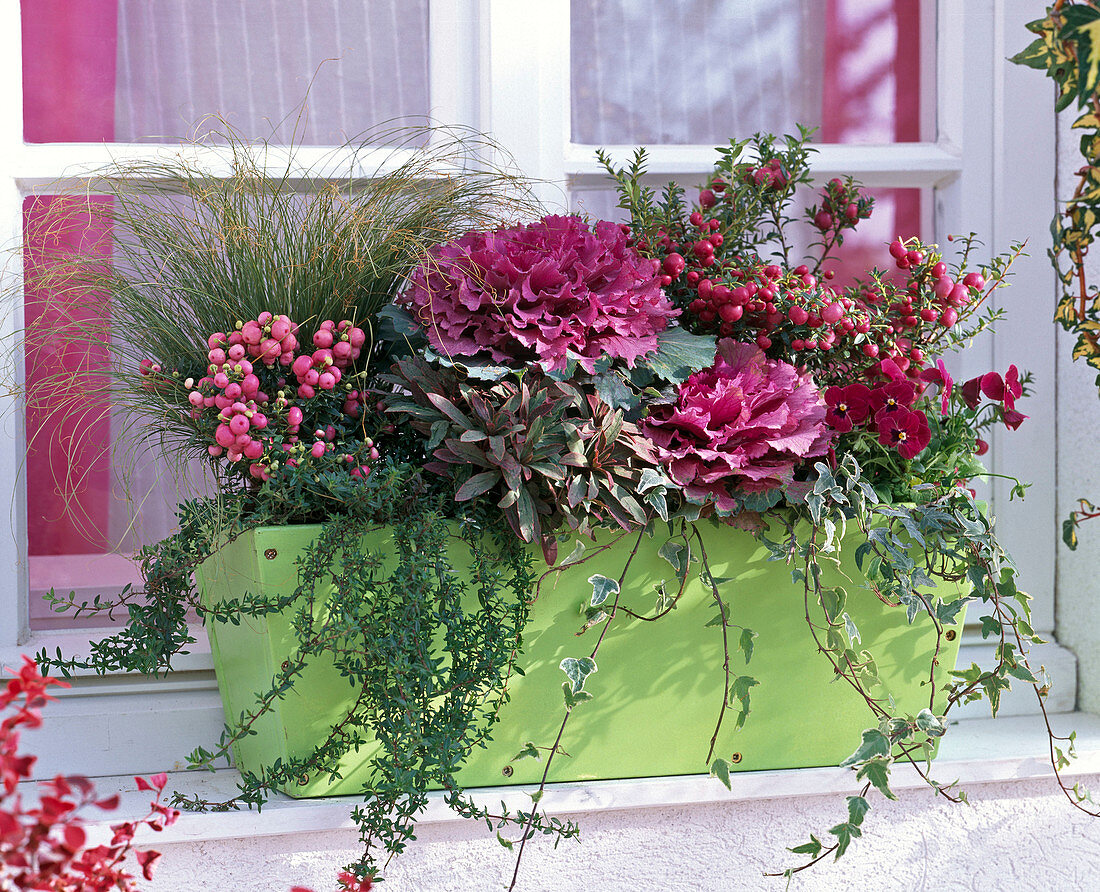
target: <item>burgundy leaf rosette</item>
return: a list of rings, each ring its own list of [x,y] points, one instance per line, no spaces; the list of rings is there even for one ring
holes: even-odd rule
[[[539,361],[547,370],[560,370],[573,358],[590,373],[601,355],[624,360],[628,366],[657,347],[657,337],[678,312],[660,290],[658,261],[641,257],[630,245],[626,232],[614,223],[599,221],[591,227],[578,217],[548,216],[537,222],[490,232],[472,232],[435,250],[413,275],[411,284],[399,301],[415,317],[435,351],[447,356],[483,356],[500,363]]]
[[[833,434],[825,422],[827,406],[809,374],[803,374],[785,362],[769,359],[757,346],[726,339],[719,342],[714,366],[693,375],[680,387],[677,402],[655,407],[645,422],[645,433],[658,445],[661,464],[692,501],[714,500],[719,510],[735,510],[738,506],[735,491],[757,492],[779,487],[792,480],[795,467],[807,459],[826,454]]]

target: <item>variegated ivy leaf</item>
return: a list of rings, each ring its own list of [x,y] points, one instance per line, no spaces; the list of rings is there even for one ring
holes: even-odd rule
[[[569,686],[572,693],[577,694],[582,691],[587,677],[596,672],[598,667],[593,659],[587,657],[581,658],[566,657],[560,662],[560,669],[569,677]]]
[[[597,574],[590,577],[588,581],[593,587],[593,591],[590,602],[591,606],[595,607],[604,603],[610,596],[619,594],[620,588],[617,581],[601,575]]]

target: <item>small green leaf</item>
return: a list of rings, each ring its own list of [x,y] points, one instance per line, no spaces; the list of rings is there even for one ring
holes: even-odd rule
[[[792,853],[809,855],[811,858],[815,858],[822,852],[823,844],[815,835],[811,834],[810,838],[811,842],[787,849]]]
[[[619,594],[620,589],[617,581],[601,575],[596,574],[588,578],[588,582],[593,586],[593,592],[591,596],[590,603],[593,607],[603,604],[610,596]]]
[[[946,733],[947,728],[942,719],[938,717],[928,709],[926,708],[920,711],[916,717],[915,722],[918,729],[935,738],[941,737]]]
[[[730,763],[726,760],[720,758],[715,760],[710,767],[710,775],[719,779],[728,790],[731,789],[730,774]]]
[[[540,759],[541,755],[538,749],[532,741],[525,742],[525,744],[523,749],[513,757],[512,762],[523,758],[531,758]]]
[[[839,767],[847,767],[879,756],[888,757],[890,752],[890,744],[888,739],[878,728],[867,729],[862,732],[862,742],[855,752],[841,763]]]
[[[744,654],[746,666],[750,662],[754,649],[754,642],[758,635],[750,629],[743,629],[739,641],[739,646]]]
[[[570,687],[571,693],[576,694],[582,691],[587,677],[596,672],[598,668],[594,660],[588,657],[578,658],[567,657],[561,661],[560,668],[570,680]]]

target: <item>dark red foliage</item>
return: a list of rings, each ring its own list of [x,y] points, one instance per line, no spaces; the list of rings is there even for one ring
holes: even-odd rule
[[[80,812],[91,806],[110,811],[118,806],[118,796],[97,799],[93,783],[83,776],[58,776],[42,784],[37,806],[25,806],[16,784],[29,779],[35,756],[18,754],[19,728],[41,726],[41,709],[51,697],[45,692],[51,685],[66,686],[64,682],[41,675],[35,662],[24,656],[24,666],[0,694],[0,709],[8,713],[0,723],[0,777],[4,783],[0,804],[0,876],[6,889],[42,892],[136,892],[133,875],[127,871],[126,856],[131,852],[136,829],[144,825],[159,831],[175,821],[179,813],[159,802],[167,777],[161,773],[147,780],[136,778],[139,789],[155,792],[149,815],[141,821],[115,824],[110,844],[85,848],[87,838]],[[145,879],[151,879],[160,854],[152,850],[134,853]]]

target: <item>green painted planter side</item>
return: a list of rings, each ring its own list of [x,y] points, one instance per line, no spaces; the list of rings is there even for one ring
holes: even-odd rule
[[[550,782],[707,773],[706,756],[722,702],[722,628],[705,624],[717,615],[712,597],[697,580],[688,586],[677,609],[657,622],[617,618],[604,639],[586,687],[595,697],[574,710],[561,745],[570,756],[554,759]],[[726,712],[716,751],[743,771],[836,765],[855,750],[862,730],[874,723],[865,703],[814,648],[805,617],[802,591],[791,583],[790,567],[766,560],[766,550],[747,533],[709,523],[699,525],[715,576],[732,579],[722,585],[723,598],[732,605],[732,622],[757,632],[754,655],[747,668],[731,639],[731,674],[755,676],[749,720],[737,731],[734,710]],[[599,629],[578,636],[594,573],[617,579],[635,538],[629,535],[598,556],[545,581],[531,613],[521,664],[527,675],[510,679],[511,698],[487,748],[475,748],[459,778],[468,787],[539,782],[544,766],[540,759],[512,760],[528,740],[546,748],[554,742],[563,714],[561,659],[589,655]],[[928,669],[935,645],[935,629],[925,615],[909,626],[902,610],[888,608],[861,586],[849,546],[842,570],[848,580],[831,571],[825,575],[848,590],[847,610],[876,661],[884,684],[875,694],[894,697],[901,710],[914,714],[929,704]],[[351,688],[332,666],[314,662],[294,688],[234,751],[238,765],[254,770],[280,759],[306,756],[353,701]],[[208,603],[248,593],[270,595],[291,590],[296,581],[295,560],[320,527],[263,527],[235,540],[200,567],[199,582]],[[295,645],[289,614],[208,626],[218,679],[227,718],[254,708],[255,692],[265,691]],[[661,539],[645,539],[625,585],[623,603],[642,614],[652,613],[655,582],[674,579],[670,565],[657,554]],[[330,784],[326,777],[305,778],[285,792],[298,797],[359,793],[370,775],[370,748],[365,747],[341,763],[342,780]],[[957,658],[959,636],[941,647],[938,689]],[[389,536],[383,529],[367,538],[366,547],[382,548]],[[961,589],[938,590],[946,601],[962,595]]]

